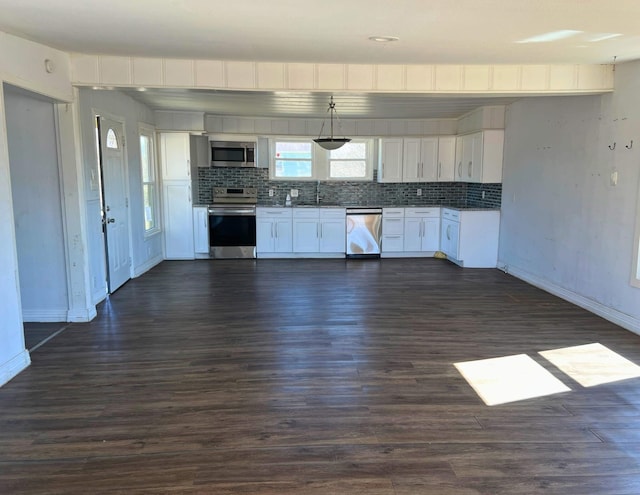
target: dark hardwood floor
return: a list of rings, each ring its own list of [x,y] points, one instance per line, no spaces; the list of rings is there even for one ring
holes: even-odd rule
[[[291,260],[165,262],[138,279],[132,280],[99,307],[99,316],[88,324],[73,324],[32,355],[33,365],[0,390],[0,494],[210,494],[525,495],[637,495],[640,491],[640,378],[584,389],[538,355],[538,351],[597,342],[640,364],[640,337],[497,270],[461,269],[440,259],[364,261],[324,260],[313,261]],[[453,366],[455,362],[526,353],[572,389],[568,392],[488,408]]]

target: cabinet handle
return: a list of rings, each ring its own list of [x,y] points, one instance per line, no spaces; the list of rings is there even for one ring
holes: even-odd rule
[[[384,179],[385,175],[385,165],[386,164],[382,163],[382,169],[381,178]]]
[[[274,235],[274,224],[272,221],[271,226],[271,238],[272,238],[276,237]]]
[[[278,236],[278,224],[276,223],[274,223],[274,227],[275,237],[277,240]]]
[[[468,166],[468,177],[471,177],[472,173],[472,161],[469,161]]]
[[[320,224],[317,224],[317,238],[320,238]]]
[[[447,228],[446,233],[448,241],[449,240],[451,239],[450,234],[451,225],[448,225]]]
[[[461,168],[462,166],[462,162],[460,161],[458,165],[458,177],[461,178],[462,176]]]
[[[441,178],[441,162],[439,162],[438,165],[438,178]]]

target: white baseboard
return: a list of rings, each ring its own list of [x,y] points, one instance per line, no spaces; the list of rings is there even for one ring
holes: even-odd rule
[[[28,367],[31,362],[29,352],[24,350],[12,359],[0,365],[0,386],[2,386],[8,382],[22,371]]]
[[[133,278],[137,278],[151,269],[163,261],[163,257],[160,255],[147,261],[147,262],[134,268],[133,273]]]
[[[22,314],[22,318],[24,322],[63,322],[67,321],[67,309],[53,310],[27,310],[23,309]]]
[[[640,335],[640,320],[574,292],[559,286],[519,268],[499,262],[497,267],[507,273],[576,305],[593,313],[611,322],[635,333]]]
[[[94,319],[97,315],[97,311],[95,306],[86,309],[78,310],[70,310],[67,314],[67,322],[88,322]]]
[[[434,257],[435,251],[423,252],[384,252],[384,250],[381,254],[381,258],[419,258]]]

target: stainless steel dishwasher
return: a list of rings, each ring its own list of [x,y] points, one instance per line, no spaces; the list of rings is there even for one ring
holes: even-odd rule
[[[346,254],[349,258],[372,257],[380,257],[381,248],[382,220],[382,208],[347,208],[346,213]]]

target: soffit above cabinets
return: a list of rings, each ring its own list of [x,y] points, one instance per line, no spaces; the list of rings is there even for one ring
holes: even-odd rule
[[[277,92],[210,91],[202,90],[170,89],[152,89],[141,92],[134,89],[121,89],[133,98],[156,110],[178,110],[195,111],[224,116],[288,118],[325,118],[330,94],[321,93],[293,92],[289,93]],[[348,94],[334,94],[338,116],[347,119],[367,118],[378,119],[419,119],[427,117],[440,119],[457,118],[464,114],[481,106],[510,104],[519,97],[442,97],[423,95],[376,93]]]

